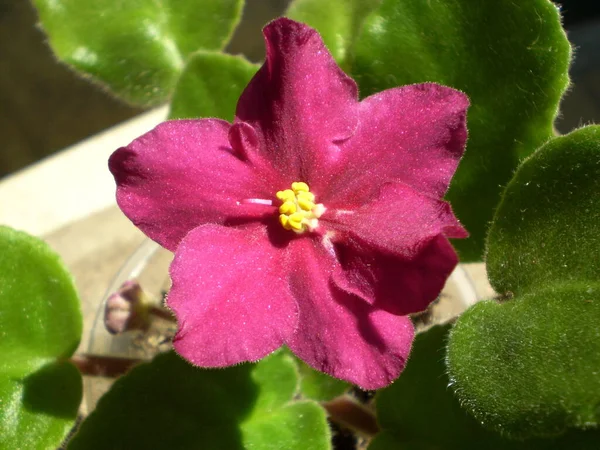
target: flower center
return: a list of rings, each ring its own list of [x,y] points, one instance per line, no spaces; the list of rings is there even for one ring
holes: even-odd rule
[[[282,203],[279,209],[279,221],[284,229],[293,231],[299,234],[307,231],[314,231],[318,226],[318,219],[325,211],[325,207],[321,204],[315,204],[315,195],[311,193],[308,185],[303,182],[293,182],[290,189],[276,192],[276,196]]]

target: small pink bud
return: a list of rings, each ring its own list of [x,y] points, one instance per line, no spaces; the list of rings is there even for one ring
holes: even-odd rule
[[[108,331],[113,334],[117,334],[132,330],[147,330],[150,325],[150,305],[148,304],[147,297],[139,284],[136,280],[127,280],[114,294],[110,295],[106,302],[104,320],[105,326]]]

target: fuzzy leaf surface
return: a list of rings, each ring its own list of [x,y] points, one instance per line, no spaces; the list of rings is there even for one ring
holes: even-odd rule
[[[381,0],[294,0],[291,4],[285,15],[291,19],[308,24],[319,31],[328,49],[339,64],[344,67],[346,60],[351,57],[357,37],[368,14],[381,4]]]
[[[570,59],[570,47],[562,27],[557,7],[548,0],[532,0],[524,2],[509,0],[486,1],[460,0],[384,0],[380,8],[369,16],[355,45],[351,73],[358,82],[362,96],[400,85],[434,81],[463,91],[472,99],[468,117],[469,138],[465,155],[454,178],[447,196],[456,214],[470,234],[470,238],[454,242],[463,261],[482,259],[486,231],[502,191],[521,159],[530,154],[552,136],[552,126],[558,110],[559,102],[568,85],[568,67]]]
[[[50,44],[57,57],[77,70],[106,86],[115,94],[127,101],[143,106],[153,106],[166,101],[169,97],[189,55],[199,49],[220,50],[225,46],[241,17],[244,0],[167,0],[163,1],[147,0],[132,0],[117,2],[110,0],[34,0],[42,27],[49,37]]]
[[[0,356],[0,448],[57,448],[75,422],[82,394],[82,379],[77,368],[65,360],[71,356],[79,344],[82,331],[82,318],[79,299],[71,276],[57,254],[42,240],[21,232],[0,225]]]
[[[82,425],[80,430],[71,443],[69,449],[139,448],[216,449],[271,449],[275,448],[298,449],[330,449],[330,435],[324,411],[318,404],[310,401],[293,401],[298,387],[297,369],[293,360],[282,352],[278,352],[254,364],[245,364],[223,369],[199,369],[190,365],[173,352],[156,356],[152,362],[136,367],[116,382],[111,389],[100,401],[96,409]]]
[[[188,61],[176,85],[170,107],[169,119],[198,118],[220,118],[232,122],[234,117],[237,102],[242,92],[259,67],[240,56],[234,56],[217,52],[200,51],[193,54]]]
[[[505,438],[498,433],[484,428],[460,406],[459,402],[449,385],[449,380],[444,362],[447,337],[450,325],[436,326],[425,332],[417,335],[410,360],[402,376],[391,386],[378,392],[376,399],[377,416],[383,430],[371,443],[368,450],[391,450],[400,448],[414,450],[432,450],[437,449],[458,450],[479,449],[483,448],[495,450],[592,450],[597,446],[600,432],[592,432],[572,431],[556,439],[529,439],[522,441]]]
[[[449,369],[462,404],[487,426],[517,437],[556,435],[570,428],[597,428],[600,421],[600,337],[598,330],[600,318],[600,182],[600,126],[589,126],[552,140],[522,164],[507,188],[490,231],[487,257],[489,277],[494,287],[507,301],[499,303],[489,301],[477,304],[462,315],[451,335],[448,348]]]

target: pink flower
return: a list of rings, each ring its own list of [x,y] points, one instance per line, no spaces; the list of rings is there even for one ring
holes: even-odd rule
[[[193,364],[204,367],[221,367],[262,358],[284,344],[312,367],[367,389],[381,388],[396,378],[404,367],[414,334],[408,314],[424,310],[435,299],[458,260],[447,238],[467,237],[448,204],[441,200],[463,152],[466,136],[465,118],[468,99],[462,92],[430,83],[394,88],[358,101],[356,84],[337,66],[315,30],[282,17],[264,28],[268,58],[239,99],[234,124],[218,119],[180,120],[165,122],[112,155],[109,165],[118,185],[117,200],[124,213],[151,238],[176,254],[170,271],[173,283],[167,302],[178,318],[179,329],[174,341],[175,350]]]

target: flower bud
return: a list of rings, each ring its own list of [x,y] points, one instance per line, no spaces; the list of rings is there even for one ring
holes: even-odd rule
[[[136,280],[128,280],[122,284],[118,291],[110,295],[106,302],[105,308],[104,321],[106,329],[112,334],[117,334],[133,330],[147,330],[150,325],[150,307],[146,295],[139,284]]]

